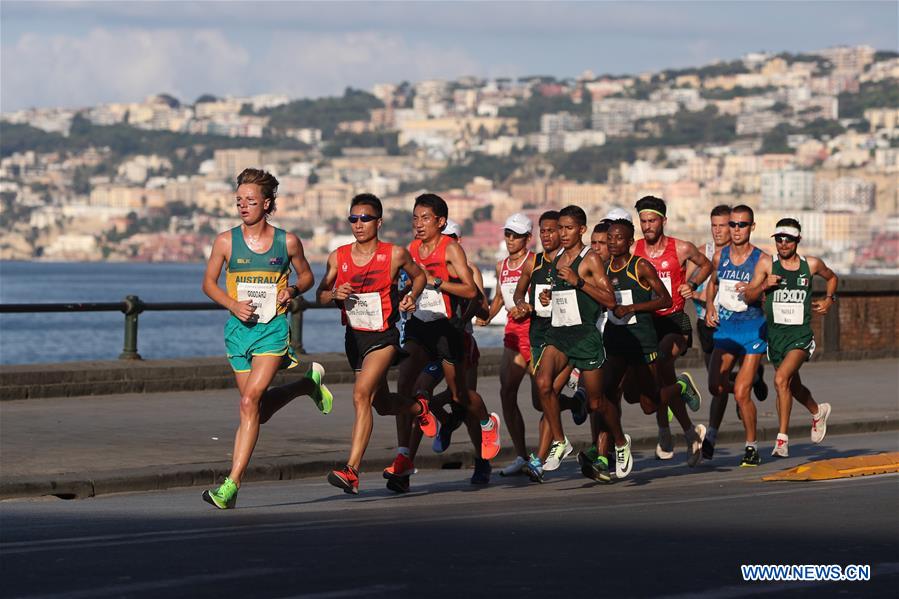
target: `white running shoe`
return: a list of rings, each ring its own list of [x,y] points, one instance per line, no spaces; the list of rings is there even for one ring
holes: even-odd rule
[[[527,470],[528,460],[518,455],[513,463],[499,471],[501,476],[512,476],[522,474]]]
[[[811,441],[814,443],[819,443],[825,438],[827,427],[827,421],[831,413],[831,405],[828,403],[820,403],[817,418],[813,417],[813,420],[811,430]]]
[[[697,424],[690,433],[686,434],[687,448],[689,453],[687,463],[688,467],[694,467],[700,462],[702,455],[702,443],[706,434],[706,427],[702,424]]]
[[[655,452],[656,459],[661,460],[671,460],[674,456],[674,450],[673,441],[670,428],[659,428],[658,441]]]
[[[553,442],[546,460],[543,465],[543,471],[552,471],[558,469],[563,459],[572,453],[573,448],[566,436],[563,442]]]
[[[772,451],[772,456],[778,457],[785,458],[789,457],[788,446],[788,440],[784,439],[778,438]]]
[[[630,450],[631,446],[631,436],[625,433],[626,444],[622,447],[615,446],[616,465],[615,469],[617,478],[622,479],[626,477],[631,472],[633,465],[632,455]]]

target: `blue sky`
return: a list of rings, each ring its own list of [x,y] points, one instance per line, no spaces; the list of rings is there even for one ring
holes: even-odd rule
[[[153,93],[168,92],[190,103],[201,94],[234,95],[283,92],[293,97],[338,94],[347,86],[369,89],[373,83],[466,75],[515,77],[532,74],[575,76],[588,68],[596,73],[627,73],[704,64],[720,59],[734,59],[749,51],[807,51],[839,44],[869,44],[879,49],[897,49],[898,3],[891,0],[876,2],[688,2],[272,2],[17,2],[2,0],[0,14],[0,110],[10,111],[33,106],[87,106],[105,102],[140,100]]]

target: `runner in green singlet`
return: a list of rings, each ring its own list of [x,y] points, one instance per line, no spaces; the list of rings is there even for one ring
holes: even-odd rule
[[[817,444],[824,439],[831,406],[827,403],[816,403],[807,387],[803,386],[799,373],[800,366],[811,357],[816,347],[810,321],[812,312],[823,315],[829,311],[835,302],[838,277],[821,259],[811,256],[802,257],[796,252],[801,238],[801,227],[797,219],[785,218],[778,221],[774,235],[777,252],[776,258],[765,255],[758,261],[752,282],[744,291],[747,302],[756,301],[765,293],[764,309],[768,330],[768,357],[775,368],[775,383],[778,399],[779,431],[772,455],[778,457],[788,457],[788,431],[793,397],[812,414],[811,441]],[[815,275],[821,276],[827,283],[825,298],[813,302],[811,296],[812,280]]]

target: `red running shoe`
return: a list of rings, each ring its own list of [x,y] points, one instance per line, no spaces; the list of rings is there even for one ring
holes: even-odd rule
[[[491,413],[489,417],[493,425],[491,429],[487,430],[482,427],[481,431],[482,437],[482,441],[481,458],[485,460],[493,459],[499,453],[501,445],[500,440],[500,421],[497,413]]]
[[[347,465],[341,469],[330,472],[327,478],[328,482],[334,486],[341,489],[346,493],[351,494],[358,494],[359,490],[359,479],[357,470]]]
[[[417,416],[416,421],[423,434],[430,438],[436,437],[438,430],[438,425],[437,420],[434,415],[429,409],[429,405],[428,401],[423,394],[419,394],[416,399],[422,410],[421,414]]]
[[[384,478],[387,479],[403,477],[407,477],[415,473],[414,464],[410,458],[402,454],[397,454],[397,455],[392,465],[384,469],[383,474]]]

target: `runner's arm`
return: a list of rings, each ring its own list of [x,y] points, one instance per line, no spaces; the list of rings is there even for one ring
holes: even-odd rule
[[[604,271],[604,267],[598,255],[591,251],[586,254],[578,267],[577,275],[584,280],[584,285],[580,288],[598,303],[609,309],[614,309],[617,303],[613,290]]]
[[[620,306],[628,309],[627,312],[652,312],[671,307],[672,303],[672,299],[667,289],[660,279],[654,266],[646,260],[638,258],[637,269],[638,277],[642,279],[652,290],[656,297],[648,302],[642,302],[628,306]]]
[[[397,271],[393,273],[395,280],[400,268],[407,274],[411,282],[401,291],[402,295],[402,299],[400,300],[399,309],[404,312],[409,312],[414,310],[419,296],[427,283],[427,277],[424,271],[414,261],[406,248],[401,246],[395,245],[393,249],[392,263],[397,265]]]
[[[480,270],[476,265],[469,263],[469,266],[472,272],[474,282],[478,290],[478,296],[473,300],[469,302],[466,311],[466,315],[468,320],[474,317],[482,319],[488,315],[489,308],[483,283],[483,276]]]
[[[757,302],[766,290],[773,286],[776,286],[778,277],[771,274],[772,268],[772,261],[771,256],[763,253],[756,264],[752,278],[749,284],[739,283],[734,287],[738,292],[742,291],[745,303],[749,304]]]
[[[839,281],[838,277],[820,258],[812,257],[807,258],[812,276],[819,275],[826,280],[826,290],[824,299],[814,301],[812,304],[813,311],[819,314],[826,314],[835,302],[835,296]]]
[[[711,328],[716,327],[718,322],[718,316],[715,304],[718,283],[717,274],[718,267],[720,260],[720,250],[717,250],[712,260],[712,269],[705,288],[706,300],[706,325]]]
[[[229,258],[231,250],[230,233],[226,232],[216,236],[204,275],[202,290],[209,298],[227,309],[236,317],[243,321],[247,320],[254,312],[251,299],[240,302],[230,296],[217,284],[223,267]]]
[[[309,264],[305,256],[303,245],[299,238],[295,234],[289,233],[286,236],[287,250],[291,260],[291,264],[297,276],[297,280],[294,286],[297,292],[297,295],[301,295],[313,287],[314,283],[314,277]]]
[[[451,241],[446,247],[446,257],[447,265],[452,266],[461,282],[444,281],[441,285],[439,291],[465,299],[474,299],[478,293],[478,289],[475,283],[471,269],[469,268],[467,258],[463,249],[457,242]],[[433,278],[429,274],[427,281],[433,285]]]
[[[684,240],[677,240],[677,250],[679,257],[683,256],[684,261],[691,263],[696,267],[687,277],[685,282],[678,291],[684,297],[689,299],[697,287],[707,280],[712,270],[712,265],[708,258],[692,243]]]
[[[500,283],[500,263],[497,263],[495,271],[497,284],[494,290],[494,296],[490,302],[488,311],[485,318],[481,319],[483,322],[477,323],[487,325],[500,311],[503,307],[503,301]]]
[[[523,267],[521,276],[516,284],[516,288],[513,294],[513,302],[515,306],[509,315],[514,319],[520,319],[528,315],[531,311],[531,306],[526,300],[527,295],[533,273],[533,269],[535,265],[536,255],[534,259],[527,261]]]
[[[317,289],[316,296],[319,304],[326,305],[333,303],[336,305],[336,294],[333,287],[336,280],[337,272],[337,261],[336,250],[328,256],[325,274],[320,283]]]

